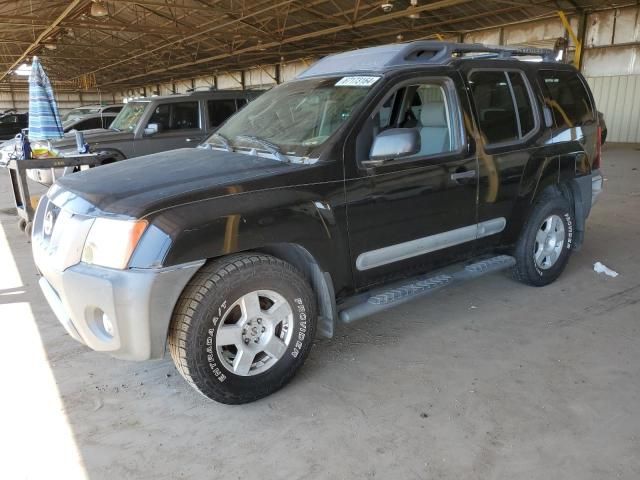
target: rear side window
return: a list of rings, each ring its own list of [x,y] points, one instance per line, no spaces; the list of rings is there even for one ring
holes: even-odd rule
[[[207,107],[211,126],[216,127],[220,125],[236,111],[236,99],[219,99],[217,100],[209,100],[207,103]]]
[[[549,105],[552,109],[557,126],[561,126],[570,127],[579,126],[591,121],[595,120],[592,106],[586,89],[583,83],[575,72],[569,71],[563,71],[541,70],[539,74],[542,81],[546,87],[549,98]]]
[[[474,71],[469,76],[469,82],[478,117],[480,130],[485,137],[488,144],[494,144],[520,141],[535,129],[535,117],[532,105],[530,92],[523,74],[519,72],[491,71]]]
[[[508,74],[514,97],[521,129],[521,137],[532,131],[535,127],[535,119],[531,103],[529,93],[524,78],[520,72],[509,72]]]
[[[154,123],[159,125],[160,131],[190,129],[194,129],[199,128],[199,113],[198,102],[181,102],[179,103],[171,103],[158,105],[154,111],[148,123]]]

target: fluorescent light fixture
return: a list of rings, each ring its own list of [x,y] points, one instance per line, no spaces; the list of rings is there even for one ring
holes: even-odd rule
[[[109,15],[109,12],[106,6],[102,1],[98,0],[94,0],[94,2],[92,3],[90,12],[91,16],[96,17],[104,17]]]
[[[14,72],[16,75],[23,76],[29,76],[31,72],[31,65],[24,63],[18,67]]]
[[[406,9],[410,12],[408,16],[411,19],[419,19],[420,17],[420,13],[418,12],[412,12],[412,10],[416,8],[418,5],[418,0],[410,0],[410,6]]]

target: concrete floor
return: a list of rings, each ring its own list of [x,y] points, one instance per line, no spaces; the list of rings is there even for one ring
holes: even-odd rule
[[[257,403],[233,407],[211,403],[190,389],[168,360],[130,364],[91,351],[72,340],[54,318],[39,291],[29,247],[12,214],[6,172],[0,171],[0,319],[3,328],[0,343],[2,390],[1,401],[0,478],[105,478],[346,479],[367,478],[392,479],[639,479],[640,470],[640,148],[607,146],[605,152],[606,191],[591,215],[584,249],[574,254],[564,275],[555,285],[540,289],[523,286],[498,273],[341,329],[332,341],[318,341],[303,369],[287,388]],[[593,273],[593,263],[598,260],[621,273],[616,279]]]

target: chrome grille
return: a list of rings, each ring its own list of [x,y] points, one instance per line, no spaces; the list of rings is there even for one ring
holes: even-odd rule
[[[93,222],[93,218],[74,214],[57,205],[44,195],[39,205],[34,220],[32,240],[33,255],[48,263],[55,270],[61,271],[80,262],[85,240]]]

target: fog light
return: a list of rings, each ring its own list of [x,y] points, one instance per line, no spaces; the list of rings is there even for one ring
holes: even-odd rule
[[[110,336],[113,337],[115,331],[113,323],[112,323],[107,314],[103,312],[102,317],[102,323],[104,331]]]
[[[87,315],[87,324],[95,336],[102,341],[109,341],[113,339],[116,333],[115,324],[110,318],[102,309],[93,306]]]

